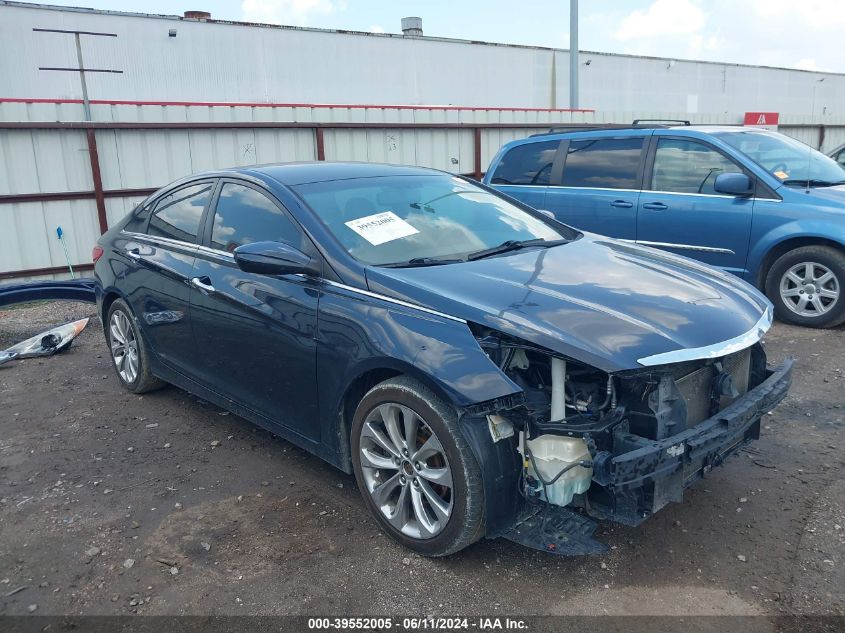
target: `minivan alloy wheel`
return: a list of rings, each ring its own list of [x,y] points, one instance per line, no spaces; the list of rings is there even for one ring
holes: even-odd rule
[[[136,337],[127,317],[123,312],[118,310],[112,313],[110,323],[111,353],[118,372],[125,383],[133,383],[138,375],[139,358]]]
[[[790,267],[782,276],[780,286],[780,295],[787,308],[798,315],[806,317],[817,317],[828,313],[839,301],[841,289],[839,281],[833,271],[818,262],[801,262]]]
[[[363,478],[367,491],[383,516],[395,529],[412,538],[427,539],[435,537],[446,527],[452,512],[454,500],[452,473],[443,446],[429,425],[412,409],[401,404],[388,402],[379,405],[370,412],[361,428],[360,437],[360,461]]]

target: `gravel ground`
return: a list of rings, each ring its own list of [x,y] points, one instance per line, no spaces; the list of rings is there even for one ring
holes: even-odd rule
[[[789,399],[764,420],[763,438],[689,490],[682,503],[670,505],[637,529],[603,524],[596,534],[612,548],[605,556],[565,558],[534,552],[502,540],[485,540],[450,558],[431,560],[412,555],[382,534],[366,514],[353,479],[284,441],[173,387],[139,397],[119,388],[96,317],[68,352],[49,358],[10,362],[0,372],[0,614],[387,614],[431,615],[470,614],[764,614],[845,614],[845,482],[842,477],[845,417],[845,330],[816,331],[777,324],[767,338],[771,360],[791,354],[799,358]],[[0,311],[0,349],[55,325],[93,313],[91,304],[50,303]]]

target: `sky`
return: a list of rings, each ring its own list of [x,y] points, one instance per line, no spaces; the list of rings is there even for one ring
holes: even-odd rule
[[[845,32],[845,0],[580,0],[579,41],[581,50],[784,67],[816,71],[845,72],[845,56],[840,43]],[[402,16],[421,16],[425,35],[505,43],[569,48],[569,2],[565,0],[374,0],[190,0],[185,4],[164,0],[43,0],[43,3],[151,13],[173,14],[192,9],[209,11],[216,18],[324,28],[399,33]]]

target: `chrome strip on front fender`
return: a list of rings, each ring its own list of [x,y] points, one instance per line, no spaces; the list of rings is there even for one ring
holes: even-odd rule
[[[672,248],[681,250],[685,250],[733,255],[736,253],[729,249],[716,247],[696,245],[672,243],[668,243],[640,240],[636,240],[635,243],[641,245],[662,248]]]
[[[416,304],[400,300],[395,298],[339,283],[324,278],[322,282],[329,286],[334,287],[371,298],[427,313],[458,322],[466,324],[466,320],[429,308]]]
[[[773,320],[773,312],[771,307],[767,307],[764,313],[754,327],[747,332],[734,338],[710,345],[696,348],[689,348],[657,354],[638,359],[638,363],[644,366],[652,366],[668,364],[700,359],[719,358],[747,348],[759,341],[770,328]]]

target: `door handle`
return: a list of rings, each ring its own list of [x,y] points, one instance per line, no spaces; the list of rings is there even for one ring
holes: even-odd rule
[[[130,250],[127,250],[126,253],[128,257],[138,262],[141,258],[140,250],[137,247]]]
[[[668,209],[668,205],[658,202],[654,202],[652,203],[646,203],[641,206],[645,209],[654,210],[663,210]]]
[[[191,285],[196,288],[206,293],[213,293],[215,290],[208,276],[204,276],[202,277],[195,277],[190,280]]]
[[[619,208],[629,208],[633,207],[633,203],[629,201],[621,200],[615,200],[609,203],[611,206]]]

